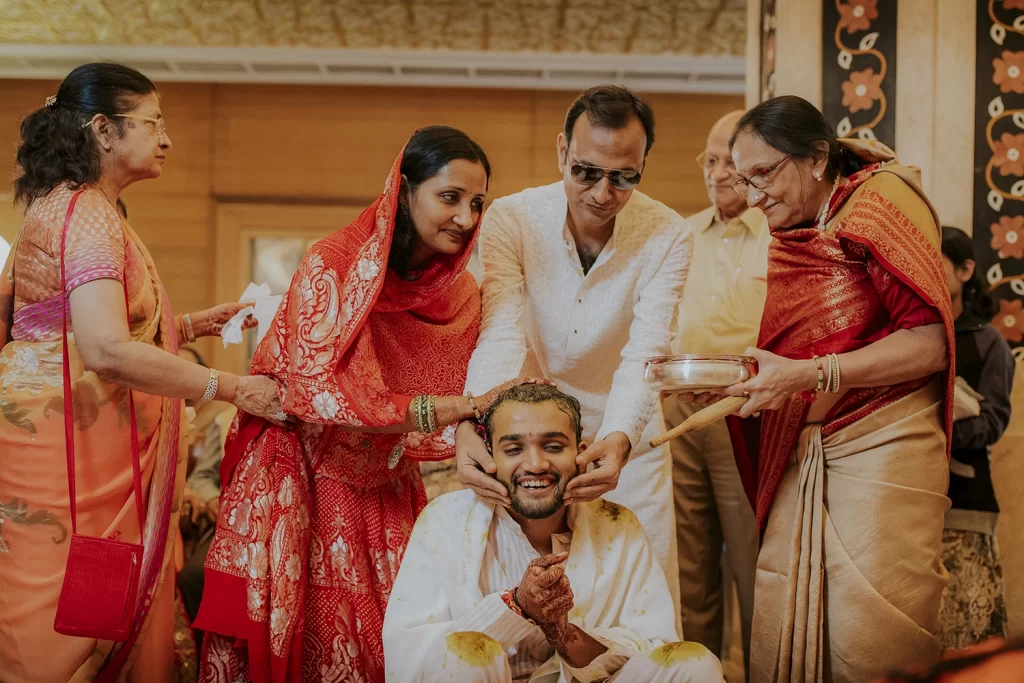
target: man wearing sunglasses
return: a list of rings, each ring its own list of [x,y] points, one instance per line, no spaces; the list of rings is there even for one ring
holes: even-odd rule
[[[739,475],[728,429],[724,420],[670,441],[676,506],[683,630],[687,638],[699,642],[716,654],[722,656],[724,614],[722,556],[723,540],[726,548],[728,571],[736,586],[740,612],[744,657],[748,657],[758,545],[756,521]],[[758,209],[748,209],[745,198],[733,189],[739,179],[729,149],[729,138],[743,111],[729,113],[713,125],[699,159],[712,206],[688,219],[694,229],[694,257],[679,313],[680,332],[673,345],[674,354],[742,354],[747,347],[756,345],[766,294],[767,251],[771,238],[765,215]],[[673,428],[700,408],[671,394],[661,400],[666,429]]]
[[[626,88],[600,85],[583,93],[570,107],[556,149],[561,181],[496,200],[483,219],[480,242],[483,267],[483,319],[479,341],[469,366],[466,389],[475,393],[523,374],[543,376],[580,400],[583,412],[583,435],[592,446],[577,457],[582,473],[566,486],[566,503],[582,503],[601,496],[630,508],[641,522],[666,573],[674,604],[679,605],[670,458],[665,448],[649,449],[648,442],[662,426],[651,419],[657,407],[657,396],[643,381],[645,359],[669,353],[676,309],[689,266],[693,240],[688,224],[671,209],[635,190],[641,179],[654,138],[654,116],[646,102]],[[459,481],[495,504],[509,505],[507,490],[493,479],[494,462],[471,424],[462,424],[455,435]]]

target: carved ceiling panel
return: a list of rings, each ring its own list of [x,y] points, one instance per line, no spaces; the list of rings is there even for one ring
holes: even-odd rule
[[[746,0],[0,0],[0,42],[72,45],[141,45],[231,47],[307,47],[316,48],[522,51],[654,55],[663,54],[741,56],[745,49]]]

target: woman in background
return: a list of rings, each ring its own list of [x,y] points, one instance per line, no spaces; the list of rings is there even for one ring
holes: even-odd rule
[[[1011,408],[1010,397],[1016,364],[1007,342],[989,322],[997,309],[977,275],[972,239],[957,228],[943,227],[942,255],[955,318],[957,387],[955,393],[949,492],[953,508],[946,512],[943,539],[943,562],[951,578],[944,592],[939,621],[941,642],[946,648],[962,648],[976,644],[991,637],[1007,635],[1007,615],[1001,566],[995,530],[1000,510],[994,492],[990,463],[990,448],[1000,439],[1010,420]]]

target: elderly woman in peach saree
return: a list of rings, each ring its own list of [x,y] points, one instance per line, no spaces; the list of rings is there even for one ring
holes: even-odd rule
[[[215,332],[240,306],[228,305],[176,319],[147,249],[114,206],[121,189],[137,180],[158,177],[170,145],[153,84],[139,72],[116,64],[90,64],[73,71],[46,105],[25,119],[17,158],[22,172],[15,182],[15,197],[27,206],[23,227],[0,274],[0,678],[6,683],[134,680],[151,682],[170,681],[173,665],[173,570],[169,572],[186,460],[182,398],[197,398],[215,384],[218,397],[268,417],[281,411],[273,381],[213,373],[176,357],[178,343]],[[62,329],[65,312],[68,324],[68,352],[76,460],[77,533],[83,536],[115,539],[143,545],[137,600],[130,605],[132,629],[123,643],[57,634],[54,624],[71,545],[70,500],[65,433]],[[136,506],[129,421],[129,391],[134,398],[143,498]],[[269,392],[262,411],[252,397],[261,388]],[[88,591],[75,598],[88,607]]]

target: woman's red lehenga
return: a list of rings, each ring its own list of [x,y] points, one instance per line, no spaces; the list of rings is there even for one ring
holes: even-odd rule
[[[387,268],[401,177],[401,156],[395,162],[382,195],[350,225],[313,246],[301,264],[271,328],[254,355],[252,373],[272,376],[281,384],[284,408],[303,423],[290,431],[247,416],[235,425],[220,472],[224,483],[218,527],[207,559],[204,595],[195,627],[205,630],[200,681],[225,682],[248,679],[255,683],[311,681],[384,682],[384,665],[381,635],[386,604],[416,517],[427,503],[417,461],[446,459],[454,455],[454,427],[435,434],[376,434],[354,430],[404,423],[412,395],[458,395],[463,391],[466,370],[480,327],[480,295],[466,268],[474,243],[454,257],[439,257],[414,280],[404,279]]]

